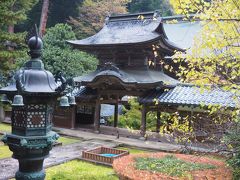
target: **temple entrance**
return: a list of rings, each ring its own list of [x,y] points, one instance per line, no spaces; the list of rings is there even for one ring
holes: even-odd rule
[[[90,105],[83,105],[79,104],[81,105],[77,105],[76,118],[76,122],[75,120],[76,125],[74,126],[78,127],[81,127],[81,125],[93,124],[94,122],[94,107]]]

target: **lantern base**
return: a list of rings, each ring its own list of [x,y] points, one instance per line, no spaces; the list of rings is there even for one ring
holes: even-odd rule
[[[45,176],[45,172],[43,168],[44,157],[39,159],[19,159],[19,169],[16,173],[15,176],[16,180],[44,180]]]
[[[2,139],[4,143],[8,144],[9,148],[13,153],[12,157],[18,160],[19,164],[19,169],[17,173],[15,175],[16,180],[44,180],[45,176],[45,171],[43,170],[43,166],[44,158],[46,158],[49,154],[49,152],[52,148],[52,144],[58,139],[59,135],[53,131],[49,131],[45,136],[21,136],[13,134],[5,134]]]
[[[17,171],[15,175],[16,180],[44,180],[46,175],[44,170],[41,170],[43,171],[29,173],[25,173],[23,172]]]

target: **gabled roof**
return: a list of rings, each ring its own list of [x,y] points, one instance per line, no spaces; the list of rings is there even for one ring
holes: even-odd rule
[[[187,17],[182,15],[170,16],[162,17],[163,28],[164,28],[166,36],[168,37],[168,39],[179,47],[186,50],[192,47],[194,39],[194,38],[200,31],[202,27],[201,24],[200,20],[194,19],[194,20],[192,19],[196,16],[193,14],[191,14],[190,17],[186,18]]]
[[[187,21],[178,21],[177,23],[173,24],[165,23],[163,24],[165,31],[166,34],[169,40],[175,44],[179,47],[185,49],[191,48],[193,44],[194,38],[200,31],[201,30],[201,26],[200,21],[191,22]]]
[[[100,48],[116,46],[134,45],[151,44],[159,42],[164,46],[170,49],[179,50],[183,50],[173,43],[169,41],[164,31],[162,22],[162,18],[160,17],[158,12],[150,12],[146,13],[131,14],[111,16],[107,19],[103,28],[96,34],[83,40],[79,40],[67,41],[72,45],[77,48],[81,49]],[[144,17],[142,19],[138,17]]]
[[[139,98],[140,103],[156,103],[157,100],[159,104],[176,105],[198,106],[203,106],[216,105],[226,107],[234,108],[239,106],[240,101],[240,97],[237,98],[234,94],[229,91],[225,91],[220,89],[221,88],[202,89],[199,87],[191,85],[187,85],[181,84],[183,85],[179,85],[174,88],[169,90],[170,91],[153,91],[145,96]]]

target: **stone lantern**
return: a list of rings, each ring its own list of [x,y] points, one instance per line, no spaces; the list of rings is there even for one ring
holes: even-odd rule
[[[5,134],[2,139],[9,147],[9,148],[13,153],[13,157],[19,161],[19,169],[15,175],[15,179],[20,180],[35,179],[40,180],[45,178],[45,173],[43,169],[43,160],[48,156],[54,142],[58,139],[59,135],[51,130],[52,128],[52,116],[54,107],[57,101],[57,98],[63,95],[66,87],[66,80],[61,75],[56,78],[50,72],[45,70],[42,62],[40,58],[43,45],[42,41],[37,34],[28,40],[28,45],[30,50],[28,54],[32,57],[14,76],[15,82],[8,86],[0,89],[0,94],[5,94],[8,99],[12,100],[12,115],[11,120],[12,130],[12,134]],[[55,83],[56,79],[60,80],[62,83]]]

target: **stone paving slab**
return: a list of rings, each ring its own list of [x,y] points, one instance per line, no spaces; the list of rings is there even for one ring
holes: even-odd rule
[[[70,160],[80,158],[83,150],[86,150],[101,146],[112,147],[116,147],[118,144],[114,142],[109,142],[98,140],[86,140],[88,141],[84,141],[68,145],[54,147],[51,152],[50,150],[50,155],[44,162],[44,168],[48,167],[66,162]],[[6,180],[14,177],[15,173],[18,169],[18,161],[12,158],[8,158],[0,160],[0,180]]]
[[[148,149],[159,151],[172,152],[176,152],[180,151],[183,146],[169,143],[163,142],[150,141],[146,141],[141,139],[137,139],[124,137],[120,137],[118,138],[115,136],[103,134],[99,134],[90,132],[82,131],[77,129],[75,130],[71,129],[59,128],[54,127],[53,129],[60,134],[66,135],[68,136],[72,136],[85,139],[95,139],[102,140],[106,141],[113,142],[124,145],[129,146],[134,146],[139,148]]]

